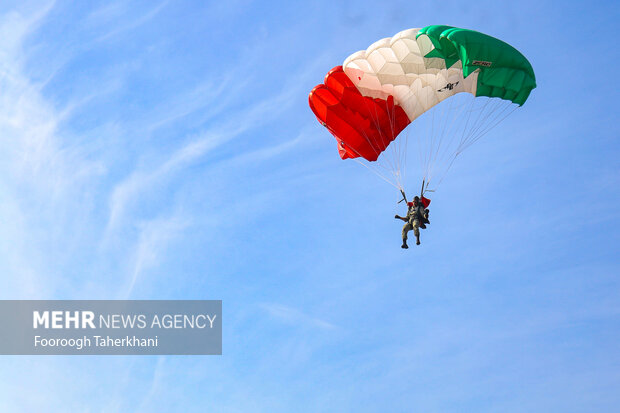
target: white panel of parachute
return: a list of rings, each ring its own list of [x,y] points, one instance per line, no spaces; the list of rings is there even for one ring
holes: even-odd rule
[[[343,62],[343,70],[364,96],[385,99],[391,94],[394,98],[395,102],[402,107],[411,121],[442,101],[460,92],[468,92],[475,96],[477,84],[478,71],[464,79],[460,60],[447,70],[444,59],[422,57],[434,48],[426,35],[416,38],[420,29],[410,29],[401,32],[390,38],[385,38],[374,43],[367,50],[354,53]]]

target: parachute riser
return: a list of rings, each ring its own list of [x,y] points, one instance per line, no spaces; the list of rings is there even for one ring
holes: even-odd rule
[[[403,197],[399,202],[398,200],[398,204],[399,204],[403,201],[405,201],[405,203],[408,203],[406,196],[404,192],[405,191],[401,189],[400,191]]]
[[[429,183],[427,183],[424,178],[421,187],[420,198],[423,197],[426,192],[434,192],[434,190],[429,190],[428,187]],[[402,199],[397,202],[399,204],[404,201],[408,204],[408,201],[406,197],[406,195],[403,189],[400,189],[401,195],[402,195]]]

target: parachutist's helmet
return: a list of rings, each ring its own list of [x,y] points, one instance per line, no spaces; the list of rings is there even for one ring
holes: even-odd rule
[[[420,198],[417,196],[415,196],[413,200],[414,201],[419,202]]]

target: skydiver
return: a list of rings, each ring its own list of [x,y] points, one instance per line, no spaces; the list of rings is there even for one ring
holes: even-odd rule
[[[416,245],[420,245],[420,237],[419,228],[426,228],[426,223],[430,224],[428,218],[429,214],[429,210],[425,209],[418,196],[414,196],[413,202],[408,202],[408,209],[406,218],[395,214],[395,219],[399,219],[405,222],[402,231],[402,235],[403,243],[401,248],[408,249],[407,241],[408,237],[407,235],[410,230],[413,230],[416,237]]]

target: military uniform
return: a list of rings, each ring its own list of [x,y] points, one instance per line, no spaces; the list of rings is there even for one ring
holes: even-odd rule
[[[419,228],[426,214],[426,210],[422,204],[418,203],[418,206],[409,206],[407,214],[407,221],[403,227],[402,232],[402,237],[404,246],[408,238],[408,231],[413,230],[417,240],[420,235]]]

